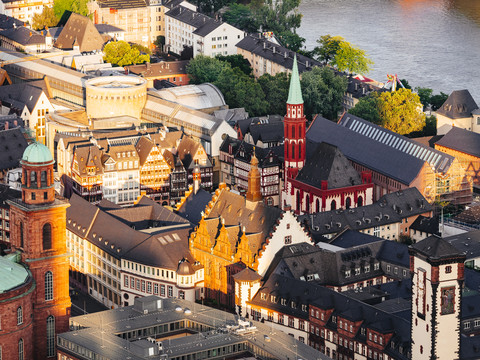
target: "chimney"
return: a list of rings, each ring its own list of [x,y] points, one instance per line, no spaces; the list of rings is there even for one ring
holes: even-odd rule
[[[30,38],[32,36],[32,32],[30,30],[29,34]]]
[[[285,60],[288,56],[288,52],[286,51],[284,55]]]
[[[9,124],[8,120],[6,121],[5,122],[5,127],[4,125],[5,130],[8,130],[9,128]]]
[[[306,65],[305,65],[307,69],[309,66],[308,60],[306,60],[306,61]]]
[[[277,53],[276,52],[276,49],[274,45],[272,48],[273,54]]]
[[[266,42],[263,42],[263,49],[266,49]]]

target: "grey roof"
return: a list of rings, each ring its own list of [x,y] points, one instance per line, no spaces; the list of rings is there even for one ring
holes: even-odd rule
[[[24,22],[13,17],[2,14],[0,14],[0,29],[4,30],[13,28],[14,27],[19,27],[24,25]],[[7,1],[3,1],[4,3]]]
[[[323,142],[317,145],[309,143],[315,148],[313,155],[308,158],[304,166],[298,174],[295,180],[320,189],[323,181],[328,181],[328,189],[332,189],[343,188],[362,184],[362,181],[358,173],[347,159],[336,146]]]
[[[329,243],[332,245],[343,248],[349,248],[355,246],[363,245],[379,241],[383,241],[383,239],[375,236],[356,231],[350,229],[346,229],[335,236]]]
[[[417,177],[426,162],[433,163],[440,171],[445,172],[453,161],[453,157],[439,151],[417,144],[412,140],[377,126],[362,119],[346,114],[338,124],[319,116],[315,118],[307,133],[307,141],[319,143],[324,141],[337,146],[348,159],[409,186]]]
[[[0,35],[13,41],[24,46],[41,44],[45,44],[45,36],[40,32],[27,28],[23,26],[19,26],[21,27],[11,28],[6,30],[0,31]]]
[[[299,73],[310,70],[315,66],[322,66],[321,63],[298,53],[296,53],[282,46],[269,41],[263,38],[260,38],[249,35],[240,40],[236,45],[237,47],[250,52],[256,55],[267,59],[287,69],[292,70],[293,66],[293,61],[296,54]]]
[[[423,255],[430,260],[438,260],[456,258],[461,258],[466,256],[446,239],[443,239],[437,236],[431,236],[414,244],[410,246],[411,249],[414,253]]]
[[[166,16],[169,16],[181,22],[188,24],[196,29],[193,33],[203,37],[207,35],[220,26],[222,22],[200,13],[179,5],[165,13]]]
[[[353,230],[360,230],[399,222],[404,218],[422,214],[429,213],[433,208],[415,187],[407,189],[384,195],[378,201],[373,204],[346,210],[336,210],[306,215],[302,215],[298,217],[299,221],[307,224],[310,231],[315,234],[327,234],[338,233],[347,227]]]
[[[465,153],[473,156],[480,157],[480,134],[467,130],[457,127],[452,127],[450,131],[446,134],[438,141],[434,144],[442,146]]]
[[[468,90],[457,90],[452,92],[444,103],[437,111],[437,113],[452,119],[463,118],[470,117],[474,110],[478,109],[478,106]]]
[[[430,234],[440,235],[439,230],[439,219],[436,217],[427,217],[420,215],[419,215],[415,221],[410,225],[410,230],[415,230],[423,232]]]
[[[24,152],[28,145],[27,141],[19,128],[12,129],[0,131],[0,169],[3,170],[20,167],[19,163],[22,157]]]
[[[457,234],[443,239],[449,243],[466,256],[467,260],[479,257],[480,255],[480,230],[473,231]]]
[[[212,195],[208,192],[201,188],[195,193],[193,192],[187,197],[178,211],[178,214],[183,217],[189,221],[193,224],[198,224],[201,218],[201,214],[205,209],[207,205],[212,199]]]

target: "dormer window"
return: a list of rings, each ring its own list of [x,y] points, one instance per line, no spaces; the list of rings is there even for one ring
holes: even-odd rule
[[[267,298],[267,295],[264,293],[259,294],[261,295],[261,299],[264,300],[268,299]]]
[[[374,270],[379,270],[379,263],[375,263],[374,266]]]
[[[276,302],[276,296],[271,295],[271,302]]]
[[[364,270],[365,274],[366,273],[370,272],[370,265],[365,265]]]
[[[355,269],[355,275],[360,275],[360,268],[358,267],[356,268]]]
[[[350,270],[346,270],[345,273],[345,277],[348,278],[351,276],[351,271]]]
[[[287,300],[283,298],[281,300],[281,304],[282,306],[286,306]]]

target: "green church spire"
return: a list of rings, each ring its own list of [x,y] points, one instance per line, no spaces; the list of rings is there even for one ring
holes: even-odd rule
[[[289,93],[287,103],[292,105],[296,105],[303,104],[303,100],[298,69],[296,54],[295,53],[294,59],[291,78],[290,81]]]

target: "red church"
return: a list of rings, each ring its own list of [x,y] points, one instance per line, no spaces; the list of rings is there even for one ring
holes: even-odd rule
[[[370,172],[357,173],[350,162],[336,146],[326,143],[306,143],[306,118],[304,114],[304,104],[301,89],[296,57],[293,65],[287,104],[287,113],[284,119],[284,157],[285,161],[284,174],[283,206],[291,206],[296,214],[311,213],[341,209],[346,209],[371,204],[373,200],[373,184]]]

